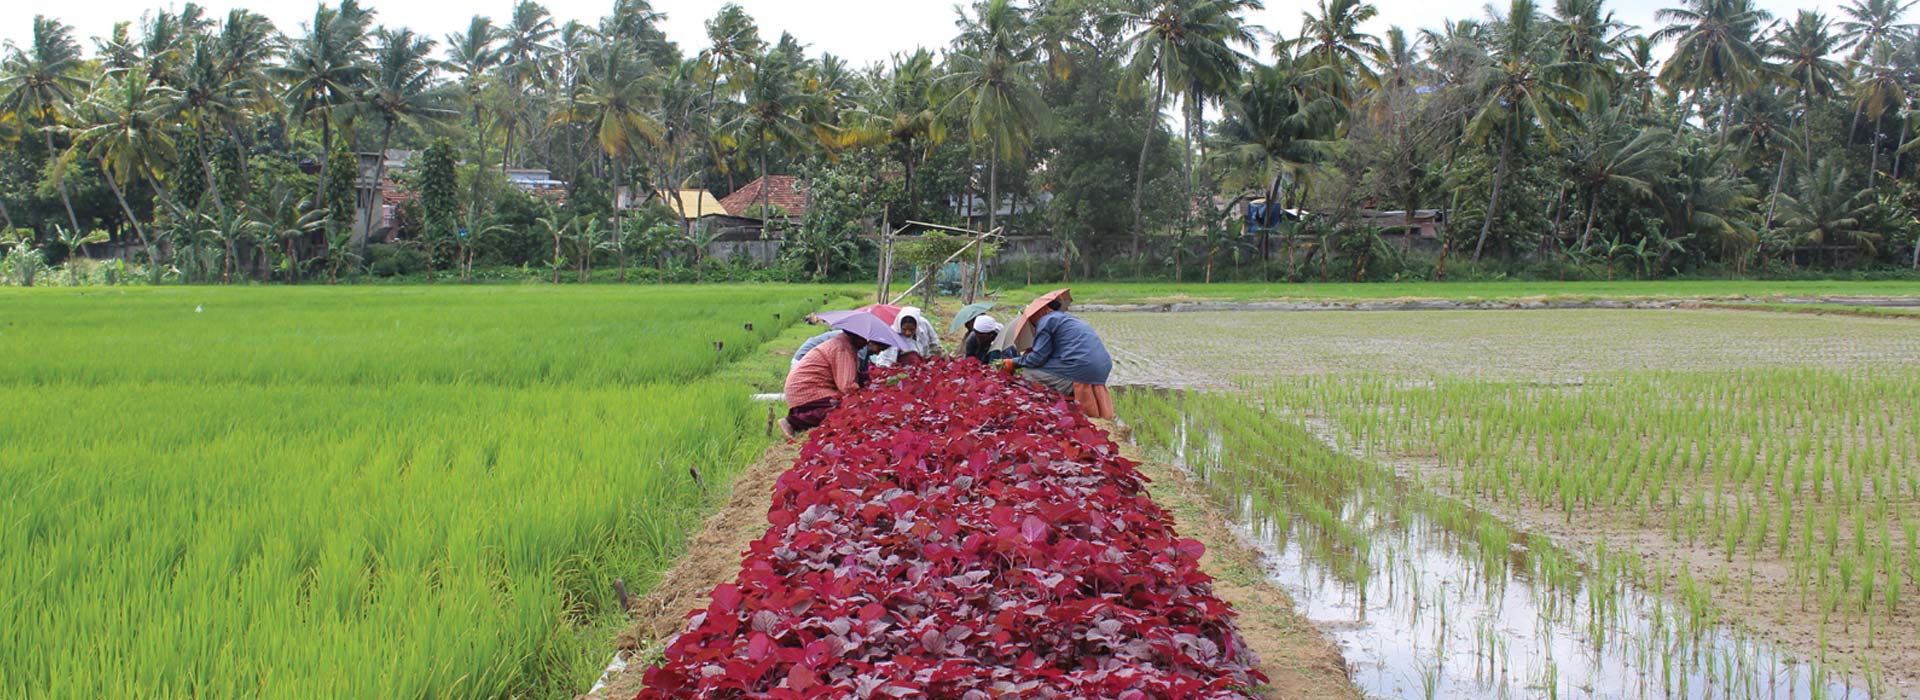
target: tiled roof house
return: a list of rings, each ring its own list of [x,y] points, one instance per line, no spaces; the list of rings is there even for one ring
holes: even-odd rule
[[[786,175],[773,175],[757,179],[722,199],[720,204],[730,216],[743,216],[763,202],[763,188],[767,190],[764,195],[767,202],[784,211],[790,218],[799,219],[804,217],[810,205],[810,194],[806,191],[800,177]]]

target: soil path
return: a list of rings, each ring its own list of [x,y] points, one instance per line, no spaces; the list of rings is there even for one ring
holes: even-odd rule
[[[1262,658],[1260,668],[1271,680],[1259,693],[1262,698],[1359,698],[1338,651],[1309,622],[1295,613],[1289,596],[1266,580],[1263,557],[1240,541],[1223,514],[1177,468],[1141,459],[1139,450],[1128,441],[1129,429],[1102,421],[1099,426],[1113,434],[1127,456],[1141,462],[1139,469],[1153,481],[1149,490],[1155,501],[1174,515],[1178,532],[1202,542],[1208,550],[1200,565],[1215,578],[1215,592],[1240,612],[1236,622],[1250,647]],[[682,629],[689,612],[706,606],[713,587],[734,580],[749,544],[765,533],[771,493],[779,476],[792,466],[800,451],[797,443],[776,443],[736,478],[726,503],[691,541],[686,555],[663,575],[658,586],[634,602],[634,624],[617,639],[618,660],[603,685],[580,697],[601,700],[631,699],[638,691],[645,671],[655,661],[668,640]]]
[[[1291,598],[1266,576],[1266,558],[1240,539],[1226,515],[1177,467],[1144,458],[1127,427],[1095,421],[1114,435],[1125,456],[1139,462],[1139,470],[1151,480],[1149,491],[1154,501],[1174,515],[1176,531],[1202,542],[1207,550],[1199,564],[1214,580],[1214,592],[1240,613],[1235,622],[1250,648],[1261,657],[1260,669],[1271,680],[1259,695],[1264,698],[1361,698],[1359,690],[1351,683],[1340,651],[1309,621],[1295,612]]]

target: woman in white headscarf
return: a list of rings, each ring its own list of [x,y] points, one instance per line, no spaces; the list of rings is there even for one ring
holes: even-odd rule
[[[963,354],[986,364],[996,358],[997,353],[993,347],[1003,329],[1001,324],[991,316],[982,314],[969,321],[966,326],[968,332],[963,341]]]
[[[891,347],[874,358],[873,365],[881,367],[891,367],[901,363],[903,357],[916,354],[920,360],[945,354],[933,327],[919,307],[903,307],[893,323],[893,330],[909,342],[897,347]]]

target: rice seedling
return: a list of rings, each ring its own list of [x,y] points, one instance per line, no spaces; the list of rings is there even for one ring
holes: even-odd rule
[[[0,592],[0,697],[568,697],[598,676],[620,614],[610,586],[617,577],[642,590],[674,559],[723,481],[764,444],[764,409],[713,373],[815,306],[802,295],[779,289],[166,289],[90,295],[31,290],[5,292],[0,350]]]
[[[1713,623],[1728,609],[1740,609],[1746,623],[1813,624],[1778,610],[1816,611],[1851,648],[1888,649],[1886,630],[1911,629],[1917,621],[1901,604],[1902,593],[1915,589],[1920,550],[1920,502],[1911,486],[1920,467],[1911,457],[1920,438],[1920,372],[1902,369],[1733,369],[1706,371],[1655,371],[1596,374],[1571,383],[1374,374],[1284,377],[1251,387],[1290,415],[1311,416],[1363,453],[1389,463],[1418,460],[1420,484],[1535,525],[1550,523],[1588,532],[1639,531],[1666,539],[1654,545],[1676,553],[1661,575],[1674,577],[1689,629]],[[1784,586],[1757,585],[1762,571],[1783,571]],[[1832,660],[1836,668],[1885,658],[1867,654]],[[1912,654],[1916,645],[1902,633],[1890,654]],[[1711,552],[1718,567],[1680,556],[1687,551]]]

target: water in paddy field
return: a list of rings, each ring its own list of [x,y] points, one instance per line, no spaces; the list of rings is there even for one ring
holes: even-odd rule
[[[1209,424],[1182,415],[1153,449],[1160,449],[1234,511],[1241,534],[1267,554],[1269,576],[1292,596],[1296,610],[1341,647],[1356,685],[1371,698],[1868,698],[1867,689],[1722,624],[1690,625],[1692,616],[1681,595],[1658,595],[1627,585],[1601,568],[1450,501],[1418,495],[1390,476],[1369,475],[1345,457],[1314,465],[1249,437],[1243,420]]]

